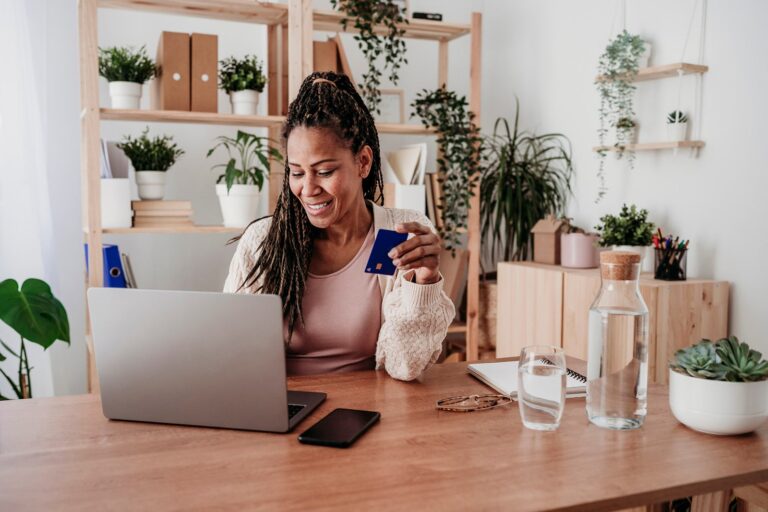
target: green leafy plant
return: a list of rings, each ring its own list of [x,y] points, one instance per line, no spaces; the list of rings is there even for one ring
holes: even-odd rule
[[[20,348],[16,352],[0,339],[0,344],[5,351],[19,360],[18,373],[18,381],[14,381],[1,367],[0,373],[10,385],[17,398],[32,398],[31,370],[25,340],[39,345],[45,350],[57,340],[70,344],[69,324],[66,310],[59,300],[53,295],[48,284],[38,279],[28,279],[20,286],[13,278],[0,282],[0,319],[20,335]],[[0,363],[8,358],[0,351]],[[0,394],[0,401],[9,399]]]
[[[483,168],[480,187],[480,206],[481,228],[483,244],[492,258],[501,257],[506,261],[528,259],[531,246],[531,230],[537,221],[549,214],[560,216],[564,212],[568,196],[571,192],[570,181],[573,172],[570,141],[562,134],[554,133],[537,135],[519,130],[519,105],[516,100],[517,108],[512,131],[507,120],[501,117],[495,122],[493,135],[483,138]]]
[[[260,191],[270,170],[268,157],[270,156],[282,162],[282,154],[276,149],[269,146],[270,139],[238,130],[235,138],[221,136],[216,139],[218,143],[207,152],[208,158],[220,147],[225,148],[229,157],[228,163],[216,165],[211,169],[224,168],[224,172],[217,178],[217,183],[225,182],[228,192],[234,184],[246,185],[251,184],[256,185]]]
[[[368,70],[363,75],[363,82],[359,85],[364,99],[371,112],[380,113],[379,107],[381,99],[380,87],[383,71],[389,68],[388,79],[396,85],[399,80],[399,69],[408,62],[406,58],[406,44],[403,38],[405,32],[402,26],[409,23],[400,7],[391,0],[331,0],[333,7],[344,12],[344,18],[340,21],[345,31],[351,21],[357,32],[354,37],[368,64]],[[379,58],[383,54],[385,64],[379,69]],[[376,32],[383,27],[385,33],[379,37]]]
[[[103,49],[99,47],[99,74],[110,82],[124,81],[142,84],[154,77],[156,73],[155,63],[149,57],[146,52],[146,48],[143,46],[138,49],[134,49],[130,47],[110,47]]]
[[[184,152],[173,142],[173,137],[165,135],[149,138],[148,135],[149,128],[147,127],[140,136],[134,139],[130,136],[125,136],[124,141],[116,145],[127,155],[136,171],[167,171]]]
[[[672,370],[695,377],[712,380],[736,382],[754,382],[768,379],[768,360],[764,360],[761,353],[750,348],[747,343],[740,342],[736,336],[721,339],[713,344],[709,339],[703,339],[697,344],[687,348],[678,350],[669,365]]]
[[[622,117],[616,122],[615,127],[622,130],[630,130],[635,128],[636,124],[634,120],[630,118],[626,117]]]
[[[601,234],[600,245],[604,247],[617,245],[640,246],[646,246],[651,244],[654,229],[655,225],[647,220],[648,212],[645,208],[640,210],[634,205],[628,206],[624,204],[618,216],[607,214],[600,218],[602,224],[594,227]]]
[[[234,57],[228,57],[220,62],[219,78],[220,88],[226,91],[227,93],[245,90],[251,90],[262,92],[267,81],[266,77],[263,70],[263,66],[256,56],[251,55],[247,55],[242,59],[238,59]]]
[[[441,150],[437,163],[437,170],[443,193],[443,206],[441,212],[443,223],[441,234],[446,248],[453,250],[460,245],[460,231],[467,226],[467,218],[469,203],[476,182],[480,174],[480,148],[482,141],[478,128],[474,122],[474,114],[469,110],[466,98],[448,90],[444,86],[433,91],[421,90],[412,104],[416,112],[411,117],[418,115],[425,127],[434,128],[437,133],[436,141]]]
[[[670,124],[686,123],[688,120],[688,116],[681,111],[677,110],[670,112],[667,116],[667,123]]]
[[[625,152],[631,169],[634,165],[634,152],[624,150],[630,139],[631,127],[618,126],[618,121],[623,118],[631,119],[634,115],[633,98],[636,87],[633,83],[639,69],[639,59],[645,48],[645,44],[639,36],[630,34],[625,30],[610,41],[604,52],[600,57],[598,65],[598,76],[596,84],[600,99],[599,114],[600,125],[598,130],[599,144],[600,148],[607,148],[608,126],[616,126],[616,140],[613,146],[620,150],[616,153],[620,158]],[[598,154],[599,161],[598,176],[600,184],[598,202],[607,191],[605,179],[605,161],[608,149],[599,149]]]

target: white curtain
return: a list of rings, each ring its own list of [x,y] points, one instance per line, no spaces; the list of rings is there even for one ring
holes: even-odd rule
[[[23,0],[0,0],[0,126],[0,281],[12,277],[20,283],[27,278],[36,277],[49,282],[55,294],[57,289],[52,227],[45,152],[47,147],[44,112],[45,90],[45,41],[31,34],[44,34],[45,10],[45,3]],[[51,396],[53,391],[50,356],[38,346],[28,342],[34,397]],[[16,350],[19,344],[19,336],[0,321],[0,339]],[[3,369],[10,375],[16,375],[18,359],[10,358],[3,363]],[[4,379],[0,379],[0,392],[5,396],[15,396]]]

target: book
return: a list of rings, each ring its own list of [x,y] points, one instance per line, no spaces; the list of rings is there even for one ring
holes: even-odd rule
[[[414,177],[417,174],[421,149],[418,145],[413,145],[404,147],[386,154],[387,159],[396,176],[399,183],[404,185],[411,184]]]
[[[430,220],[434,226],[437,226],[437,221],[435,213],[434,203],[433,186],[431,175],[428,175],[425,181],[426,205],[426,212],[427,216]]]
[[[121,253],[121,259],[127,288],[137,288],[135,280],[130,262],[129,256],[125,253]]]
[[[441,13],[418,12],[412,12],[412,19],[423,19],[433,21],[442,21],[443,18]]]
[[[508,362],[476,363],[468,365],[468,372],[474,377],[491,387],[499,393],[515,398],[517,397],[518,361],[506,361]],[[586,396],[586,377],[568,368],[567,372],[566,393],[566,397]]]
[[[191,201],[185,201],[147,200],[131,201],[131,206],[134,211],[161,210],[192,210]]]
[[[442,205],[443,201],[442,196],[442,185],[440,182],[440,178],[438,173],[430,174],[429,176],[432,181],[432,187],[436,221],[435,226],[440,230],[444,225],[443,218]]]
[[[182,217],[134,217],[134,227],[146,227],[169,226],[193,225],[192,219],[184,216]]]
[[[193,212],[191,209],[177,210],[173,210],[170,209],[166,210],[139,210],[135,211],[135,217],[186,217],[191,218]]]

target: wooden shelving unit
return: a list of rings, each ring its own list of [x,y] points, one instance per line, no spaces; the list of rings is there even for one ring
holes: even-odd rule
[[[593,147],[593,151],[625,151],[623,150],[638,151],[658,150],[675,149],[698,148],[706,146],[704,141],[697,140],[695,141],[683,141],[667,142],[647,143],[629,144],[622,146],[597,146]]]
[[[697,74],[705,73],[709,70],[708,66],[681,62],[671,64],[641,68],[633,81],[638,82],[666,78],[676,77],[680,75]],[[597,76],[596,81],[605,81],[605,76]]]
[[[85,240],[89,245],[90,270],[87,283],[89,287],[103,287],[102,235],[194,233],[237,233],[242,230],[215,226],[168,227],[105,229],[101,227],[100,204],[100,121],[123,121],[268,127],[270,139],[278,140],[284,112],[279,112],[283,75],[287,76],[289,99],[295,97],[303,78],[312,71],[312,43],[314,30],[343,32],[340,12],[312,11],[311,0],[288,0],[287,5],[251,0],[78,0],[81,95],[81,173]],[[98,8],[138,10],[151,13],[179,15],[267,25],[267,69],[273,82],[269,88],[269,116],[241,116],[211,113],[140,110],[117,110],[99,107],[98,45]],[[475,123],[480,123],[481,30],[482,16],[473,12],[471,25],[415,20],[403,26],[406,38],[429,40],[438,42],[438,86],[447,82],[449,41],[466,35],[471,36],[469,108],[476,114]],[[479,196],[476,192],[470,202],[468,237],[469,265],[467,292],[467,325],[453,330],[466,331],[467,360],[478,359],[477,335],[478,321],[480,227],[479,216]],[[429,135],[435,131],[416,124],[382,124],[377,125],[380,134]],[[271,190],[279,192],[283,168],[273,165],[270,178]],[[89,386],[93,391],[95,378],[91,346],[89,341]],[[90,340],[90,327],[87,322],[86,340]],[[347,32],[355,32],[351,25]]]

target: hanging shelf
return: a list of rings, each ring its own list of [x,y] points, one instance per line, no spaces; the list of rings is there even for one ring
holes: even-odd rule
[[[680,62],[671,64],[641,68],[633,81],[644,81],[665,78],[676,77],[682,72],[683,75],[692,74],[701,74],[708,71],[708,66],[696,64]],[[596,81],[605,81],[605,76],[597,76]]]
[[[665,142],[649,143],[629,144],[622,146],[599,146],[593,147],[593,151],[597,152],[602,150],[607,151],[621,151],[628,150],[635,151],[652,150],[675,149],[696,148],[700,148],[705,145],[705,141],[695,140],[693,141],[681,141]]]

